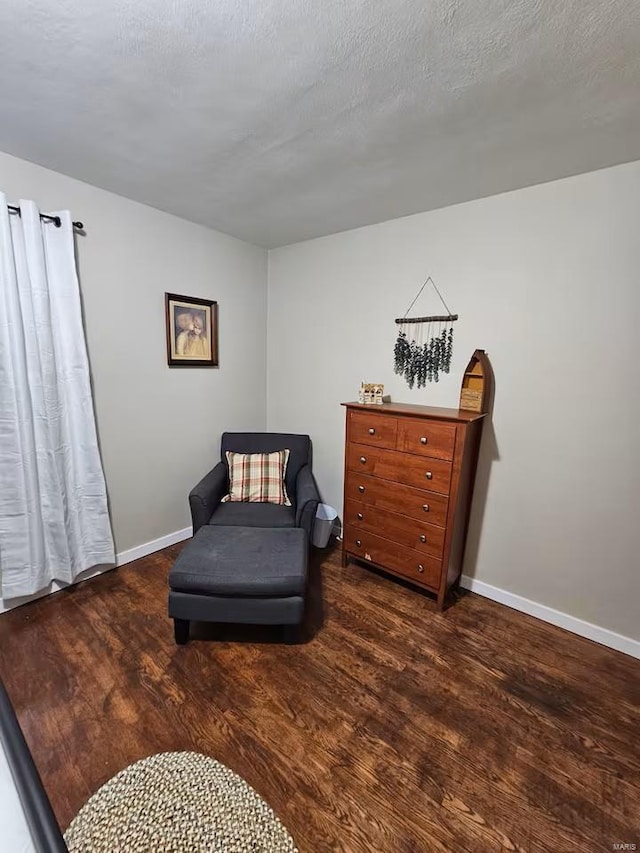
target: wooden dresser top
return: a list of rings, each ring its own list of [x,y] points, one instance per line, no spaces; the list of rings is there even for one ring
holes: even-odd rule
[[[347,402],[340,404],[350,409],[357,409],[375,413],[394,415],[418,416],[451,421],[466,422],[472,422],[485,417],[485,413],[478,413],[471,411],[458,409],[417,405],[391,402],[380,404],[363,404],[356,402]]]

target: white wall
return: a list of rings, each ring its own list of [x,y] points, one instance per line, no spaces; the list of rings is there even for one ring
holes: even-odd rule
[[[640,639],[638,612],[640,565],[639,548],[640,466],[637,437],[640,418],[640,352],[637,345],[640,298],[640,163],[634,163],[277,249],[269,254],[267,428],[310,432],[314,443],[314,469],[325,499],[342,510],[344,414],[339,402],[355,398],[360,380],[383,382],[395,401],[457,406],[462,369],[477,346],[487,350],[497,378],[493,422],[484,437],[465,574],[632,638]],[[411,391],[393,372],[394,318],[402,315],[427,274],[431,274],[460,319],[455,328],[453,373],[437,385]],[[440,312],[434,296],[415,305],[420,314]]]
[[[87,233],[76,237],[78,262],[99,435],[117,551],[121,552],[191,525],[187,497],[189,490],[219,458],[219,441],[222,430],[265,429],[265,376],[267,251],[12,157],[0,153],[0,187],[15,203],[21,198],[34,199],[44,211],[70,208],[73,218],[83,220]],[[164,291],[217,300],[219,305],[220,368],[168,368],[166,361]]]

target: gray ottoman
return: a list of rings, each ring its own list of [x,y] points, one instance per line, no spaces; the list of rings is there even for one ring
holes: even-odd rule
[[[306,532],[300,528],[264,528],[205,525],[183,549],[169,573],[169,615],[174,621],[176,643],[181,644],[188,642],[190,620],[200,621],[298,626],[303,619],[308,563],[308,540]],[[285,633],[286,640],[293,641],[297,632],[290,627]]]

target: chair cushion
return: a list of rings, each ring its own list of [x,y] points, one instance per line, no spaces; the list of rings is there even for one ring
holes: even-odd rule
[[[240,526],[262,528],[286,528],[295,527],[295,513],[292,507],[283,506],[275,504],[263,503],[226,502],[218,505],[207,525],[222,526]]]
[[[238,502],[269,503],[290,506],[291,504],[285,486],[284,478],[290,453],[289,448],[267,453],[241,453],[230,451],[225,452],[229,479],[229,494],[222,498],[222,502]]]
[[[306,533],[300,529],[258,529],[243,527],[226,527],[204,526],[184,547],[169,574],[169,587],[175,591],[213,595],[247,597],[271,597],[304,595],[307,577],[308,547]]]

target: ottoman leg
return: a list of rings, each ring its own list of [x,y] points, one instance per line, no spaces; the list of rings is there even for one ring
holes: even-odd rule
[[[190,621],[182,619],[174,618],[174,631],[176,644],[183,645],[187,643],[189,639],[189,633]]]
[[[282,637],[285,644],[292,645],[298,644],[300,640],[300,626],[296,624],[284,624],[282,627]]]

